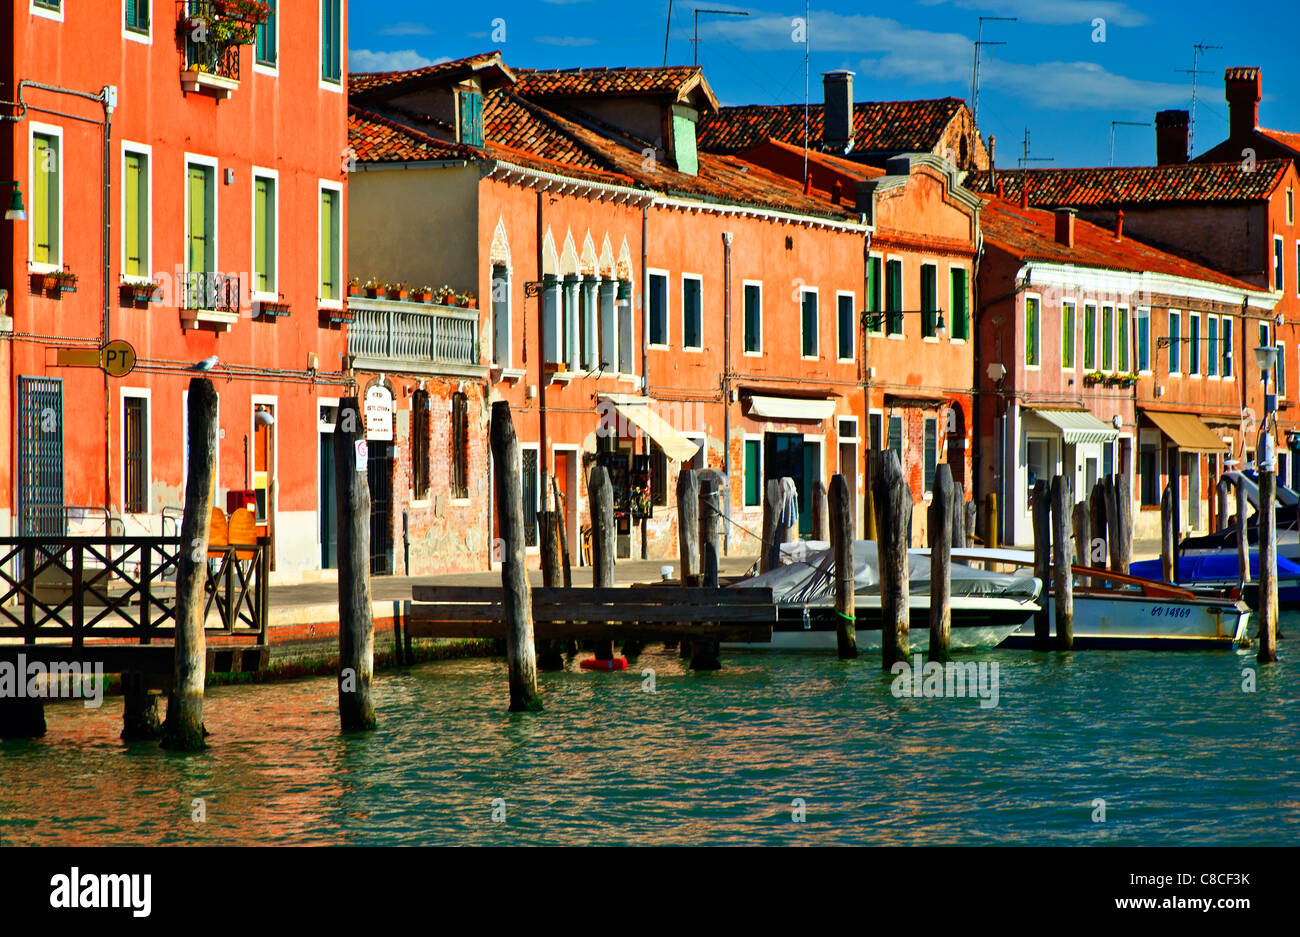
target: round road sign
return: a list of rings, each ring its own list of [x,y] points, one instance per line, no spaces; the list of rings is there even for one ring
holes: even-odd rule
[[[100,366],[109,376],[122,377],[128,374],[134,369],[136,362],[136,356],[133,347],[127,342],[123,340],[114,340],[102,347],[100,355]]]

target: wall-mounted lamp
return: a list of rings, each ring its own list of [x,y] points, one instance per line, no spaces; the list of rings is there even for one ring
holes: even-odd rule
[[[1000,363],[995,362],[988,364],[986,372],[990,380],[994,382],[1000,381],[1006,377],[1006,366]]]
[[[6,181],[0,180],[0,186],[7,185],[12,186],[12,192],[9,206],[4,215],[5,221],[26,221],[27,217],[23,203],[19,181]]]

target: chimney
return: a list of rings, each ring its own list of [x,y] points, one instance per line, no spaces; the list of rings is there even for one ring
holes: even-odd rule
[[[1259,67],[1230,67],[1225,70],[1225,98],[1229,105],[1230,137],[1234,142],[1250,136],[1258,126],[1258,105],[1261,98],[1261,76]]]
[[[999,200],[1005,200],[1005,183],[1003,179],[997,179],[997,196]]]
[[[1027,209],[1029,205],[1027,178],[1022,174],[1020,181],[1021,183],[1021,191],[1020,208]]]
[[[1072,208],[1064,207],[1055,209],[1055,241],[1069,248],[1074,248],[1074,234],[1076,210]]]
[[[1116,211],[1115,226],[1115,236],[1116,240],[1122,240],[1123,236],[1123,229],[1124,213],[1122,209]]]
[[[853,120],[853,82],[854,72],[846,70],[838,70],[823,73],[824,98],[823,149],[843,153],[850,152],[854,141]]]
[[[986,150],[987,152],[990,177],[995,183],[1001,183],[997,176],[995,161],[995,147],[996,139],[995,135],[990,134],[988,138]]]
[[[1164,110],[1156,113],[1155,122],[1156,132],[1157,166],[1186,164],[1188,160],[1188,140],[1189,112],[1185,110]]]

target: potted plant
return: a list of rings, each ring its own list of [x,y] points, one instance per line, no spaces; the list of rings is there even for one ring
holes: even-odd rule
[[[477,308],[477,299],[469,292],[457,295],[457,304],[463,308]]]
[[[1101,371],[1092,371],[1084,374],[1083,378],[1085,385],[1094,385],[1101,382],[1103,378]]]
[[[360,278],[354,277],[349,279],[347,289],[347,296],[354,296],[359,295],[361,288]]]
[[[77,275],[71,272],[66,265],[63,269],[52,274],[53,286],[61,292],[76,292]]]
[[[411,289],[410,294],[410,299],[416,302],[425,303],[429,301],[431,297],[432,291],[431,287],[427,285]]]
[[[402,300],[406,299],[409,293],[409,286],[406,282],[388,283],[387,290],[387,297],[391,300]]]
[[[384,285],[375,277],[371,277],[364,283],[364,289],[367,297],[373,298],[377,298]]]
[[[435,292],[435,300],[438,304],[445,305],[455,305],[455,291],[449,286],[444,284]]]

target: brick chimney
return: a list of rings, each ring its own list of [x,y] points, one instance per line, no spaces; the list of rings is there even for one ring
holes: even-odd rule
[[[854,141],[853,122],[853,82],[854,72],[846,70],[836,70],[823,73],[824,104],[823,149],[836,152],[849,152]]]
[[[1116,240],[1123,240],[1123,231],[1124,213],[1122,209],[1116,211],[1115,226],[1115,236]]]
[[[1076,209],[1067,207],[1055,208],[1055,240],[1066,247],[1073,248],[1075,241],[1074,237]]]
[[[1185,110],[1164,110],[1156,113],[1155,120],[1156,134],[1157,166],[1186,164],[1188,160],[1188,140],[1189,112]]]
[[[1230,67],[1225,70],[1225,98],[1229,105],[1230,129],[1230,139],[1236,141],[1249,136],[1258,126],[1258,105],[1261,98],[1261,75],[1259,67]]]

